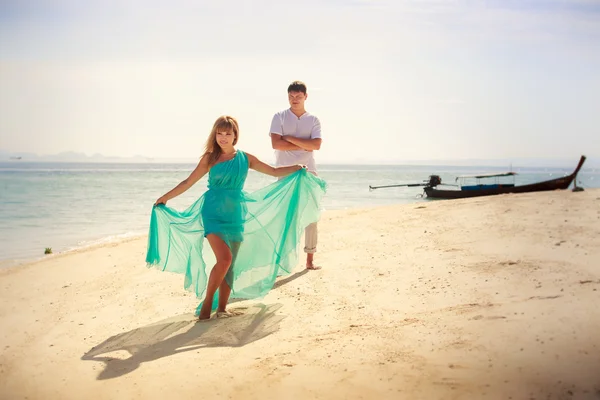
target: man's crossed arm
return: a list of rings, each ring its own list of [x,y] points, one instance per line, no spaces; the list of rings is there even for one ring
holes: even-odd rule
[[[321,138],[309,139],[304,139],[298,138],[291,136],[284,136],[277,134],[272,133],[271,136],[272,144],[272,148],[278,150],[303,150],[308,151],[319,150],[321,145]]]

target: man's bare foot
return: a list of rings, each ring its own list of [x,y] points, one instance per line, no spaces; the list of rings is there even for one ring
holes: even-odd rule
[[[320,270],[321,268],[321,267],[314,264],[314,254],[312,253],[308,253],[307,256],[306,265],[306,269],[311,270]]]

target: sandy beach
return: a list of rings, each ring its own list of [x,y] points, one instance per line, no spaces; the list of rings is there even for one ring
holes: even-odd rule
[[[318,263],[323,270],[306,272],[300,263],[293,275],[280,278],[268,296],[259,300],[233,302],[230,307],[244,312],[241,316],[196,323],[192,313],[199,301],[183,289],[183,277],[145,267],[146,237],[48,257],[41,261],[0,271],[0,398],[5,399],[161,399],[165,398],[306,399],[600,399],[600,189],[591,189],[577,193],[567,191],[513,195],[325,212],[320,221]]]

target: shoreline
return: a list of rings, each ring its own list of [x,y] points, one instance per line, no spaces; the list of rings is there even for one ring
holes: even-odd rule
[[[144,237],[147,237],[147,228],[144,230],[133,231],[119,234],[111,234],[106,236],[102,236],[91,240],[79,241],[83,244],[71,244],[65,245],[66,249],[47,255],[42,253],[38,256],[26,256],[17,258],[5,259],[0,259],[0,271],[11,268],[45,261],[57,256],[67,255],[72,253],[76,253],[90,249],[94,249],[100,246],[117,244]],[[363,206],[351,206],[343,208],[334,208],[322,211],[322,217],[329,213],[348,212],[364,210],[363,211],[385,207],[410,207],[419,204],[428,204],[433,202],[446,201],[460,201],[461,199],[446,200],[442,199],[429,199],[426,197],[416,198],[411,202],[403,202],[384,204],[375,204]],[[585,191],[591,191],[600,190],[600,188],[586,188]],[[571,188],[564,190],[570,192]],[[500,196],[512,195],[510,194],[505,194]],[[487,196],[491,198],[496,196]]]
[[[8,173],[3,175],[7,189],[0,195],[5,205],[0,215],[5,223],[0,229],[1,251],[0,269],[43,259],[45,248],[52,248],[54,253],[61,253],[106,240],[113,240],[114,235],[137,235],[147,233],[152,200],[156,193],[161,193],[171,181],[174,185],[185,173],[167,168],[149,171],[144,168],[130,170],[130,167],[117,168],[116,173],[91,166],[84,172],[78,166],[65,167],[63,171],[49,165],[44,173]],[[368,186],[421,182],[429,173],[436,172],[448,183],[457,174],[467,172],[464,168],[446,170],[433,167],[413,168],[397,166],[389,168],[380,165],[372,168],[326,168],[323,172],[328,183],[328,192],[323,200],[323,208],[328,212],[334,210],[346,210],[395,204],[412,204],[431,201],[420,197],[423,193],[422,188],[403,187],[370,191]],[[203,182],[196,187],[175,199],[171,205],[180,210],[190,205],[205,191]],[[257,173],[246,181],[245,190],[250,192],[271,183],[272,179]],[[532,182],[552,178],[550,174],[545,173],[537,175],[529,170],[516,177],[520,183]],[[586,188],[595,186],[600,180],[599,174],[579,172],[580,185]],[[117,202],[105,202],[101,198],[113,198],[114,191],[126,193],[125,197]],[[90,185],[94,187],[93,192],[79,190]],[[54,187],[62,187],[61,195],[54,193]]]
[[[88,250],[92,250],[99,247],[116,245],[144,237],[147,237],[147,233],[135,232],[128,233],[110,235],[94,240],[92,240],[80,245],[70,246],[67,249],[49,254],[43,254],[39,256],[24,257],[16,259],[0,259],[0,271],[11,268],[42,262],[57,257],[77,253]]]
[[[87,241],[88,243],[72,246],[64,250],[52,253],[47,255],[43,254],[39,256],[25,257],[14,259],[0,259],[0,271],[11,268],[43,262],[52,258],[77,253],[88,250],[92,250],[106,246],[112,246],[138,239],[147,239],[147,229],[143,233],[139,231],[135,232],[130,232],[122,234],[114,234],[102,237],[98,239]],[[383,207],[376,205],[371,206],[357,207],[349,207],[341,209],[322,210],[321,218],[328,213],[343,212],[351,210],[368,210],[374,208]],[[400,203],[395,205],[399,206],[417,204],[416,203]]]
[[[133,241],[142,240],[146,241],[148,235],[142,233],[112,240],[99,240],[92,243],[80,246],[55,253],[40,256],[36,258],[25,258],[17,260],[0,260],[0,277],[3,271],[11,271],[23,267],[28,267],[50,261],[97,250],[105,248],[115,247],[126,244]],[[14,262],[9,265],[8,262]]]

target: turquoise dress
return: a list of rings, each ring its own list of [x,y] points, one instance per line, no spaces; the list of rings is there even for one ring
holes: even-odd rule
[[[303,169],[252,193],[243,192],[243,187],[248,174],[249,164],[245,153],[239,150],[231,160],[215,164],[209,171],[207,191],[187,209],[181,212],[164,205],[154,206],[151,214],[146,261],[148,266],[184,275],[184,289],[194,292],[201,300],[204,296],[210,271],[214,265],[214,256],[208,244],[204,239],[208,234],[215,234],[222,238],[232,250],[234,260],[225,279],[232,289],[231,298],[250,299],[264,297],[272,287],[278,275],[288,275],[297,264],[299,243],[305,227],[319,219],[321,200],[326,190],[326,182]],[[213,310],[218,300],[218,294],[214,297]],[[197,314],[202,304],[195,310]]]

